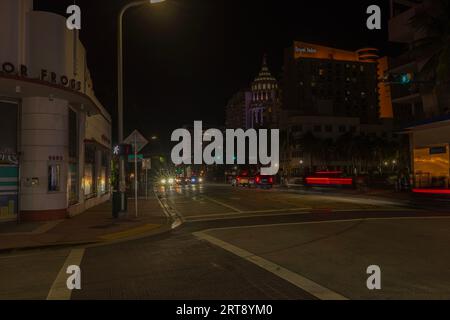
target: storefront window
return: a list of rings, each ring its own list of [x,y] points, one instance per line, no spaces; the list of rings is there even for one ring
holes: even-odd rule
[[[109,175],[108,170],[109,170],[108,166],[109,160],[109,156],[107,151],[102,151],[101,154],[101,164],[99,182],[99,191],[102,195],[107,193],[108,191],[107,187],[108,183],[108,177]]]
[[[90,198],[95,197],[97,193],[96,169],[96,150],[95,145],[91,144],[85,144],[85,155],[84,178],[84,182],[83,180],[84,188],[84,194],[86,198]]]
[[[449,150],[449,145],[440,146],[427,148],[423,148],[414,150],[414,159],[415,179],[416,187],[421,188],[449,188],[450,161]]]
[[[69,205],[73,205],[77,203],[78,203],[78,164],[75,162],[70,162],[69,165],[68,187],[69,197]]]
[[[78,166],[78,160],[79,156],[78,147],[78,124],[77,113],[71,109],[69,109],[69,148],[68,183],[69,205],[73,205],[79,202],[79,194],[78,190],[79,188],[78,183],[79,179]]]
[[[0,101],[0,111],[2,116],[0,118],[0,219],[7,219],[16,217],[18,206],[18,187],[19,165],[19,160],[17,154],[17,143],[18,129],[17,125],[18,119],[18,106],[14,103]]]

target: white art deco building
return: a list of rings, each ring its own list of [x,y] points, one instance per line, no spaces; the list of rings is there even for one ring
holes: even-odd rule
[[[59,219],[82,212],[88,208],[109,199],[109,177],[111,142],[111,117],[94,95],[93,86],[87,66],[85,49],[79,40],[77,32],[67,30],[65,17],[47,12],[33,11],[33,0],[0,0],[0,221],[16,219],[27,221]]]

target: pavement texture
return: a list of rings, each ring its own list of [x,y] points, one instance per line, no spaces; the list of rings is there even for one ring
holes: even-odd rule
[[[158,231],[171,224],[155,195],[146,199],[139,199],[138,204],[138,217],[135,216],[135,204],[134,200],[129,200],[128,210],[129,212],[127,216],[115,220],[112,216],[112,211],[111,202],[107,202],[92,208],[77,216],[65,220],[46,222],[17,224],[14,222],[10,222],[0,225],[0,252],[4,252],[16,250],[35,249],[56,246],[63,246],[114,241]]]
[[[265,300],[414,299],[450,299],[450,256],[447,245],[450,239],[450,210],[436,210],[431,202],[419,208],[412,203],[393,198],[365,195],[348,194],[338,191],[324,193],[274,189],[265,191],[234,188],[224,185],[205,185],[159,189],[152,205],[162,212],[161,206],[184,222],[179,227],[152,237],[129,238],[125,241],[107,241],[97,245],[52,248],[46,250],[0,254],[0,299],[74,299],[79,300],[102,299],[171,299],[194,300],[228,299],[235,300],[261,299]],[[81,290],[66,290],[67,265],[78,265],[81,271]],[[127,228],[119,230],[107,227],[108,221],[92,223],[96,239],[106,235],[127,236]],[[367,266],[378,265],[381,271],[381,290],[368,290],[367,285]],[[136,228],[153,223],[142,220]],[[43,226],[34,226],[28,231],[38,229]],[[65,229],[70,232],[76,229]]]
[[[342,221],[247,227],[208,231],[207,234],[252,253],[316,282],[329,289],[351,299],[450,299],[450,253],[447,248],[450,238],[450,218],[426,218],[403,219],[386,219]],[[373,265],[379,266],[381,270],[381,290],[368,290],[366,282],[368,278],[367,268]]]

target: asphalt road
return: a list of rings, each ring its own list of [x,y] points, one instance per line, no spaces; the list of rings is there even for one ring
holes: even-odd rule
[[[450,299],[450,221],[445,210],[436,211],[412,208],[404,202],[343,194],[304,194],[274,190],[236,189],[221,184],[158,190],[162,200],[182,218],[185,224],[168,234],[99,247],[73,248],[0,256],[0,299],[231,299],[235,300],[264,299]],[[65,287],[67,265],[78,264],[81,269],[81,290],[68,291]],[[368,277],[367,266],[378,265],[381,271],[381,290],[368,290],[366,283]]]

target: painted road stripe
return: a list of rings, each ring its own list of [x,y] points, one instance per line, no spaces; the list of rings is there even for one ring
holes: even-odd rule
[[[99,238],[99,239],[111,241],[116,240],[118,240],[140,235],[159,228],[162,226],[159,224],[146,224],[141,226],[134,228],[114,233],[107,234],[100,237]]]
[[[299,222],[285,223],[271,224],[264,224],[245,226],[228,227],[218,228],[214,228],[201,231],[204,232],[209,232],[219,230],[230,230],[258,228],[273,227],[283,226],[302,225],[326,224],[330,224],[344,222],[372,221],[397,220],[437,220],[442,219],[446,220],[450,218],[449,216],[431,216],[427,217],[424,216],[420,217],[397,217],[363,218],[346,219],[338,220],[329,220],[319,221]]]
[[[284,215],[288,215],[298,211],[305,213],[304,211],[312,210],[312,208],[296,208],[294,209],[289,209],[271,210],[249,211],[243,211],[240,213],[236,212],[232,212],[213,214],[209,214],[190,216],[186,217],[186,221],[191,221],[194,219],[212,218],[221,217],[237,216],[242,217],[241,215],[245,215],[244,217],[254,217],[252,216],[259,217],[269,216]]]
[[[204,195],[202,195],[202,197],[212,202],[216,203],[220,205],[228,208],[239,213],[242,213],[242,211],[234,207],[222,202],[209,197]]]
[[[291,213],[287,212],[282,212],[284,213],[278,213],[260,214],[256,214],[244,215],[236,214],[227,216],[208,219],[187,219],[187,222],[193,223],[198,222],[205,222],[220,221],[234,219],[232,220],[241,219],[256,218],[267,217],[288,216],[295,216],[308,214],[308,212],[295,212]]]
[[[47,296],[47,300],[70,300],[72,291],[67,288],[67,280],[70,275],[66,273],[68,267],[72,265],[81,266],[81,262],[86,249],[73,249],[70,253],[65,262],[63,266],[59,272]]]
[[[248,261],[260,267],[285,280],[321,300],[347,300],[349,299],[300,275],[278,265],[243,249],[206,234],[202,232],[194,233],[194,235],[199,239],[207,241]]]
[[[235,216],[241,214],[237,212],[227,212],[227,213],[209,214],[200,215],[188,216],[185,217],[186,220],[196,219],[207,218],[212,218],[226,216]]]

